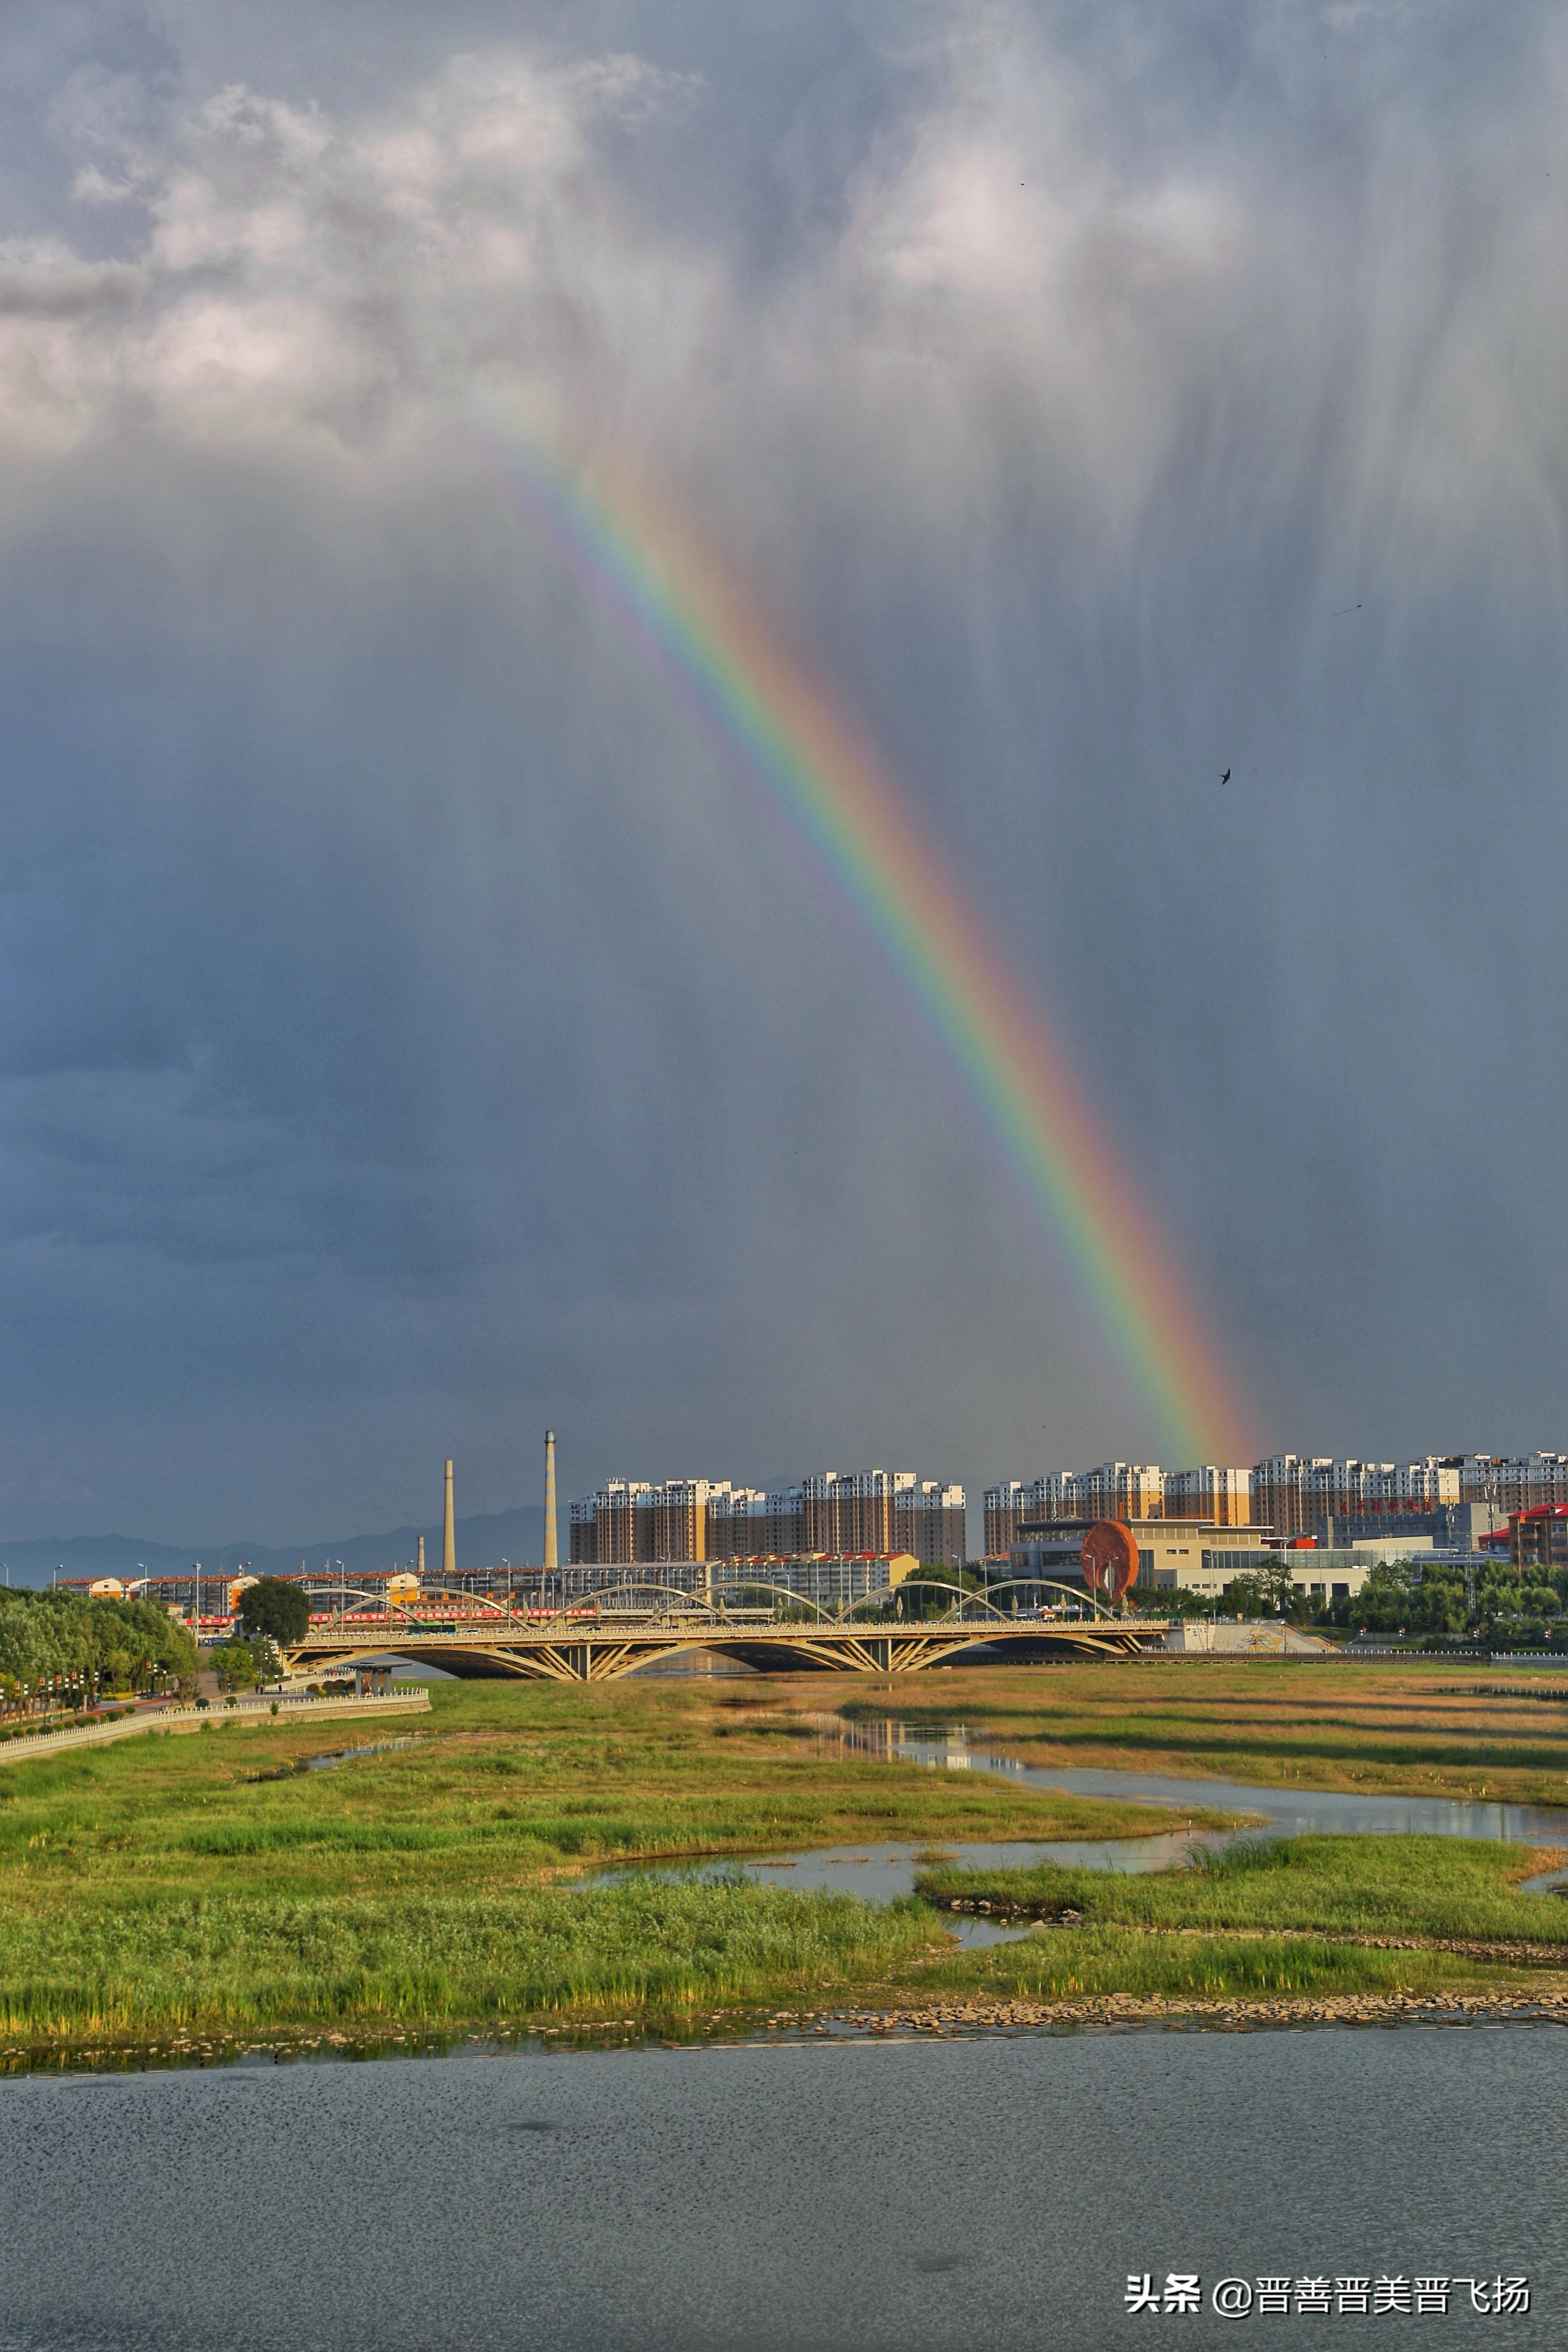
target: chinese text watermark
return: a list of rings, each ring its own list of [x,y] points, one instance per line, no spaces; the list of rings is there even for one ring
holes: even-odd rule
[[[1225,2277],[1205,2286],[1197,2272],[1169,2272],[1161,2283],[1153,2273],[1128,2274],[1123,2305],[1128,2312],[1164,2315],[1197,2314],[1207,2305],[1220,2317],[1237,2320],[1255,2315],[1446,2315],[1454,2307],[1487,2316],[1530,2312],[1530,2288],[1527,2277],[1371,2275]]]

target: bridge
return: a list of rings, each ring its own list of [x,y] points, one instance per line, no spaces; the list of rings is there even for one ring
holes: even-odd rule
[[[897,1594],[881,1591],[836,1612],[786,1588],[748,1583],[747,1592],[771,1595],[763,1605],[730,1606],[660,1585],[624,1585],[556,1610],[528,1610],[468,1593],[426,1588],[407,1603],[331,1586],[332,1615],[280,1650],[292,1675],[301,1679],[389,1654],[459,1676],[589,1682],[616,1679],[660,1659],[698,1652],[727,1656],[763,1672],[916,1673],[972,1653],[1023,1659],[1048,1656],[1134,1656],[1163,1640],[1164,1624],[1117,1616],[1087,1595],[1036,1579],[1016,1580],[1031,1591],[1055,1590],[1080,1609],[1089,1598],[1093,1613],[1068,1617],[1058,1611],[1002,1609],[994,1599],[922,1577],[921,1589],[951,1595],[945,1614],[904,1620]]]

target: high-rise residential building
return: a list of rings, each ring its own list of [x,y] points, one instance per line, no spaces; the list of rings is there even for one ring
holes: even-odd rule
[[[985,1553],[994,1558],[1008,1551],[1020,1528],[1062,1521],[1089,1521],[1101,1518],[1135,1519],[1162,1517],[1164,1510],[1164,1474],[1159,1465],[1110,1462],[1086,1472],[1048,1474],[1026,1485],[1015,1480],[985,1489]]]
[[[1166,1517],[1202,1520],[1219,1526],[1237,1526],[1252,1524],[1253,1475],[1249,1469],[1203,1465],[1192,1469],[1164,1474],[1164,1511]]]
[[[717,1560],[748,1558],[767,1552],[767,1496],[762,1491],[719,1482],[710,1486],[707,1509],[707,1559]]]
[[[916,1478],[895,1497],[893,1551],[910,1554],[923,1565],[944,1564],[954,1569],[963,1566],[967,1550],[966,1492],[962,1486]]]
[[[706,1555],[708,1481],[677,1480],[657,1483],[611,1479],[595,1496],[573,1502],[570,1516],[571,1560],[574,1563],[618,1564],[702,1560]]]
[[[1539,1451],[1524,1456],[1506,1457],[1480,1454],[1445,1457],[1443,1466],[1453,1470],[1458,1477],[1459,1500],[1490,1506],[1500,1524],[1515,1513],[1568,1502],[1568,1454]]]
[[[1252,1472],[1253,1507],[1258,1520],[1281,1538],[1317,1533],[1324,1520],[1431,1513],[1465,1500],[1458,1461],[1431,1456],[1408,1464],[1279,1454],[1256,1465]]]
[[[1312,1474],[1332,1469],[1330,1457],[1300,1457],[1283,1453],[1255,1465],[1252,1473],[1253,1507],[1259,1523],[1268,1526],[1276,1536],[1288,1537],[1314,1532],[1317,1507],[1311,1490]]]
[[[984,1552],[986,1559],[994,1559],[1009,1555],[1019,1528],[1026,1523],[1025,1498],[1032,1490],[1015,1478],[985,1488],[984,1495]]]
[[[1159,1465],[1110,1462],[1079,1476],[1078,1507],[1072,1515],[1091,1519],[1110,1518],[1127,1521],[1164,1516],[1164,1475]]]
[[[1158,1465],[1108,1463],[1089,1471],[1049,1474],[1027,1484],[1016,1480],[998,1483],[984,1492],[985,1552],[992,1559],[1009,1553],[1023,1529],[1064,1522],[1167,1517],[1267,1528],[1273,1537],[1324,1536],[1327,1523],[1350,1522],[1363,1528],[1384,1519],[1434,1518],[1467,1504],[1491,1511],[1494,1528],[1520,1511],[1568,1503],[1568,1454],[1539,1452],[1515,1458],[1479,1454],[1423,1457],[1407,1463],[1279,1454],[1245,1469],[1211,1465],[1164,1472]]]
[[[610,1480],[593,1496],[573,1501],[569,1516],[571,1563],[628,1564],[635,1559],[636,1518],[637,1502],[651,1491],[645,1484],[623,1480]]]
[[[963,1488],[908,1472],[872,1471],[859,1474],[822,1473],[769,1493],[720,1482],[679,1479],[657,1485],[616,1479],[570,1507],[571,1558],[574,1563],[617,1564],[911,1553],[921,1563],[962,1566],[965,1556],[966,1498]]]

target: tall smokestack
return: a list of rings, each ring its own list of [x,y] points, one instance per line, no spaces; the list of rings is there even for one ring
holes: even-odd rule
[[[443,1580],[449,1585],[455,1582],[456,1569],[453,1464],[449,1458],[445,1463],[445,1496],[443,1556]]]
[[[543,1568],[549,1571],[558,1568],[555,1476],[554,1435],[552,1429],[545,1432],[545,1486],[543,1543]]]
[[[426,1568],[425,1538],[422,1533],[418,1538],[417,1559],[417,1574],[421,1581],[425,1579]]]

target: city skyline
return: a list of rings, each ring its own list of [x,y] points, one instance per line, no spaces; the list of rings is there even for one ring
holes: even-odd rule
[[[1022,1525],[1111,1516],[1184,1518],[1268,1528],[1275,1536],[1310,1532],[1326,1518],[1431,1514],[1451,1505],[1485,1503],[1500,1524],[1513,1510],[1568,1501],[1568,1453],[1538,1448],[1530,1453],[1428,1454],[1415,1459],[1281,1454],[1234,1467],[1105,1462],[1083,1471],[1039,1473],[1034,1480],[990,1479],[972,1507],[966,1486],[916,1472],[819,1473],[753,1486],[721,1478],[608,1479],[567,1502],[567,1561],[598,1559],[595,1507],[611,1506],[625,1523],[605,1557],[630,1561],[912,1549],[921,1559],[984,1558],[1005,1552]],[[391,1528],[268,1545],[242,1535],[185,1544],[100,1531],[0,1540],[0,1561],[16,1583],[47,1583],[57,1568],[68,1576],[184,1573],[199,1558],[216,1573],[259,1562],[268,1570],[349,1560],[351,1572],[409,1564],[421,1539],[436,1559],[444,1539],[443,1511]],[[544,1500],[453,1517],[458,1568],[538,1565],[546,1554]],[[694,1531],[708,1508],[721,1514],[713,1540]],[[648,1519],[646,1532],[635,1530],[639,1511]]]

